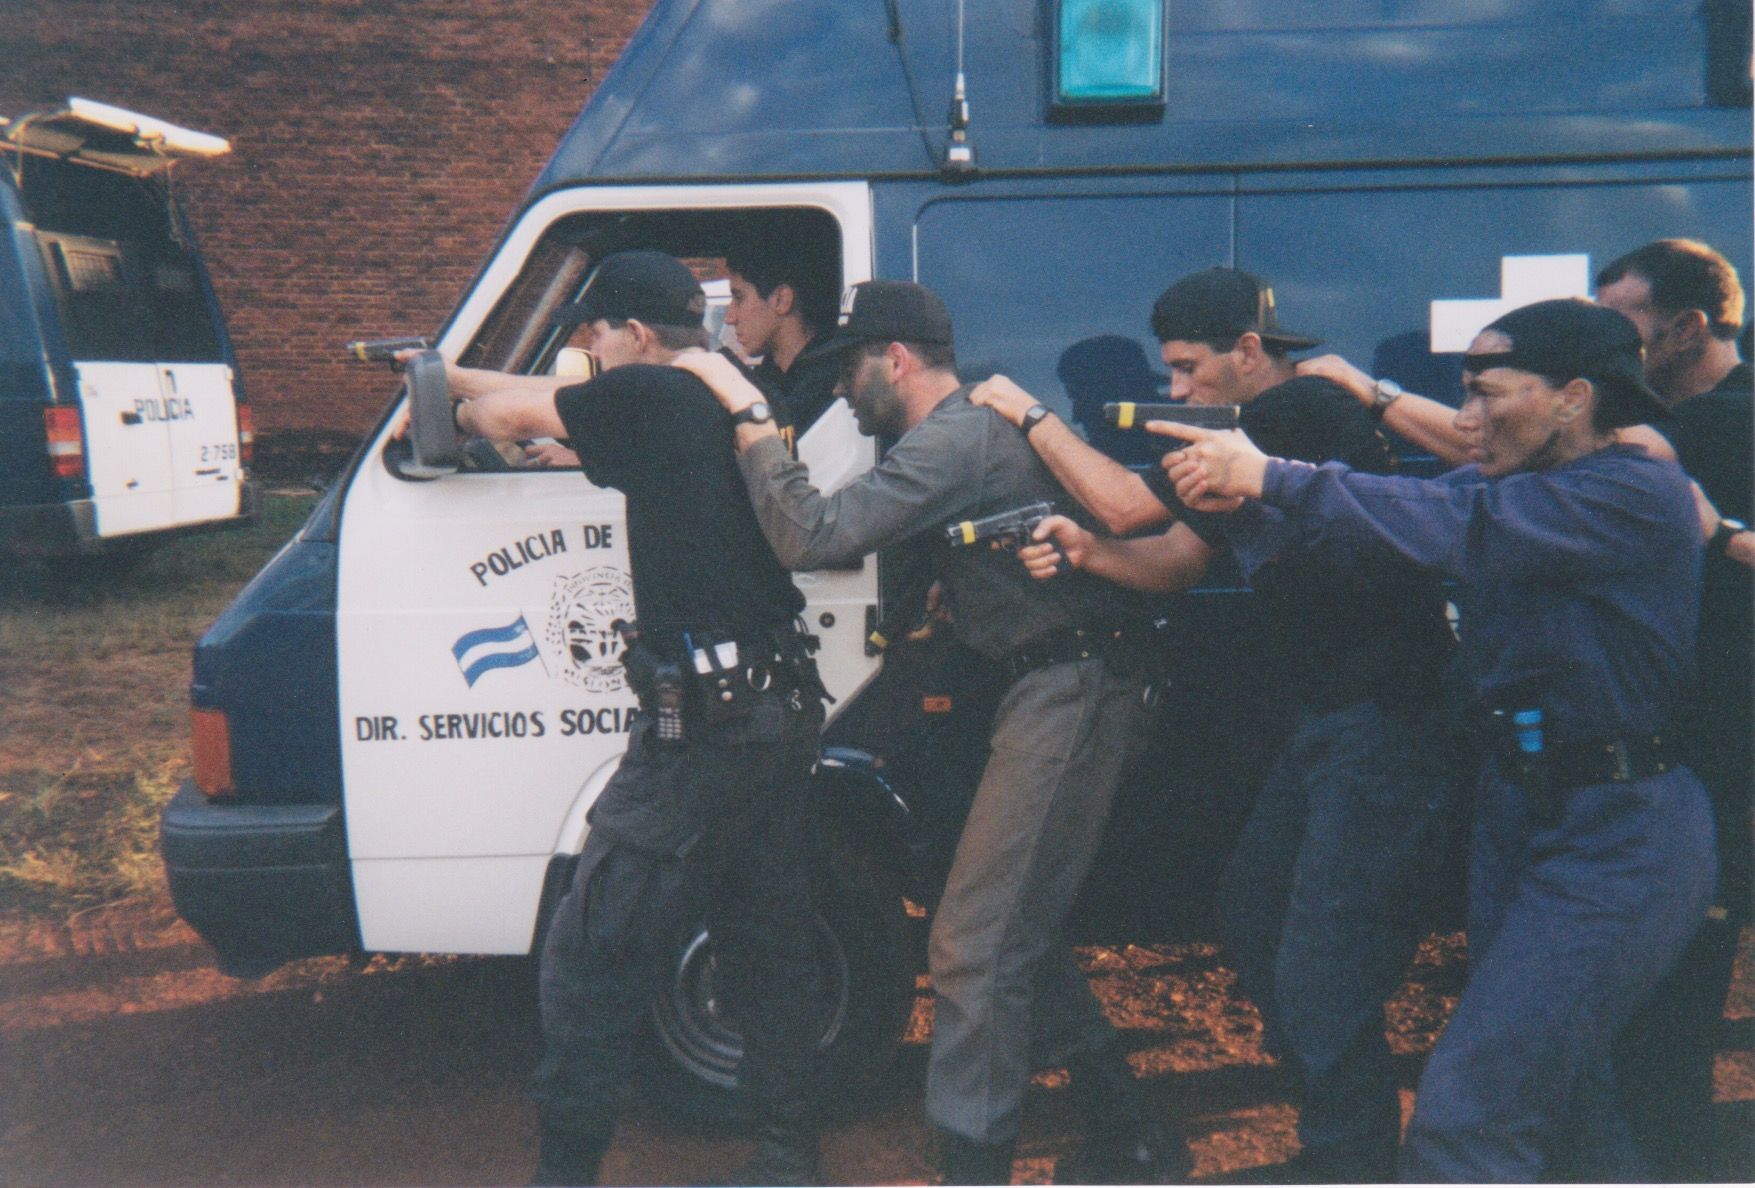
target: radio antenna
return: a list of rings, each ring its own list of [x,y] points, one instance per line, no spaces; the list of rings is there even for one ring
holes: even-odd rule
[[[967,99],[964,60],[966,19],[965,12],[965,0],[957,0],[957,41],[954,92],[949,115],[949,143],[946,150],[944,168],[947,173],[964,174],[972,172],[975,166],[973,145],[969,142],[970,111]]]

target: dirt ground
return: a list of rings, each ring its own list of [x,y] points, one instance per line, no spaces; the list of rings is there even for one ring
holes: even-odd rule
[[[455,1185],[524,1183],[534,1147],[534,1116],[521,1084],[538,1052],[528,963],[477,959],[317,959],[295,963],[258,982],[240,982],[218,973],[207,950],[160,901],[86,912],[65,925],[0,917],[0,1179],[7,1185]],[[1196,1181],[1242,1183],[1295,1151],[1290,1083],[1261,1050],[1259,1019],[1229,992],[1231,978],[1208,945],[1083,949],[1094,983],[1133,1048],[1133,1064],[1156,1101],[1188,1127],[1198,1158]],[[920,1103],[931,1002],[923,991],[900,1058],[873,1093],[832,1124],[825,1143],[825,1172],[835,1184],[917,1184],[929,1181],[932,1150]],[[1704,1153],[1700,1178],[1747,1182],[1755,1170],[1755,946],[1747,933],[1717,1070],[1719,1150]],[[745,1141],[680,1121],[653,1104],[643,1104],[620,1132],[604,1169],[607,1183],[697,1183],[747,1156]],[[1389,1015],[1408,1110],[1424,1055],[1461,989],[1461,939],[1444,935],[1429,941]],[[1078,1131],[1059,1076],[1044,1075],[1032,1090],[1015,1180],[1048,1183],[1055,1157],[1073,1149]]]

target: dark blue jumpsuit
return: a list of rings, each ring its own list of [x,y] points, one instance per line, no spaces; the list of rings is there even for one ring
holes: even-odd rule
[[[1565,1155],[1571,1175],[1634,1180],[1643,1174],[1614,1101],[1610,1057],[1613,1038],[1683,950],[1709,904],[1716,872],[1711,811],[1705,792],[1685,766],[1652,777],[1566,789],[1557,821],[1541,819],[1529,795],[1489,756],[1479,774],[1470,876],[1470,982],[1425,1071],[1403,1153],[1404,1179],[1536,1182]],[[1670,729],[1691,678],[1700,578],[1700,534],[1690,492],[1681,470],[1629,447],[1612,446],[1550,470],[1489,480],[1469,466],[1432,481],[1365,475],[1332,465],[1270,462],[1258,513],[1314,548],[1385,546],[1459,584],[1467,684],[1480,707],[1502,705],[1518,691],[1540,687],[1547,737],[1554,743],[1607,741]]]

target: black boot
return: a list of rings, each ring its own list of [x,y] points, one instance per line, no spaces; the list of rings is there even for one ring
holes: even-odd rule
[[[613,1124],[586,1128],[557,1126],[544,1123],[539,1142],[538,1164],[529,1183],[533,1188],[580,1188],[597,1184],[599,1168],[613,1131]]]
[[[731,1186],[809,1186],[823,1184],[820,1168],[818,1134],[814,1127],[794,1124],[769,1123],[761,1127],[757,1151],[751,1159],[718,1183]]]
[[[943,1134],[941,1144],[941,1185],[1010,1185],[1014,1142],[987,1144],[950,1134]]]
[[[1058,1184],[1172,1184],[1186,1182],[1195,1162],[1184,1137],[1155,1114],[1132,1073],[1119,1044],[1112,1044],[1076,1059],[1069,1067],[1071,1097],[1086,1121],[1087,1138],[1076,1153],[1056,1161],[1054,1182]]]

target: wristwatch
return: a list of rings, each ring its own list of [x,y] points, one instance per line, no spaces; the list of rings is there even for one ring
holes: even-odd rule
[[[1747,525],[1740,521],[1726,517],[1720,519],[1713,533],[1706,543],[1705,550],[1710,555],[1725,555],[1732,537],[1742,532],[1749,530]]]
[[[1373,397],[1368,411],[1375,417],[1381,419],[1389,406],[1406,393],[1398,383],[1390,379],[1376,379],[1373,386]]]
[[[732,414],[731,419],[733,425],[752,424],[767,424],[772,423],[773,419],[772,411],[767,403],[758,400],[739,411]]]
[[[1024,413],[1020,422],[1020,429],[1027,438],[1035,427],[1050,415],[1052,411],[1044,404],[1038,403],[1033,405]]]

